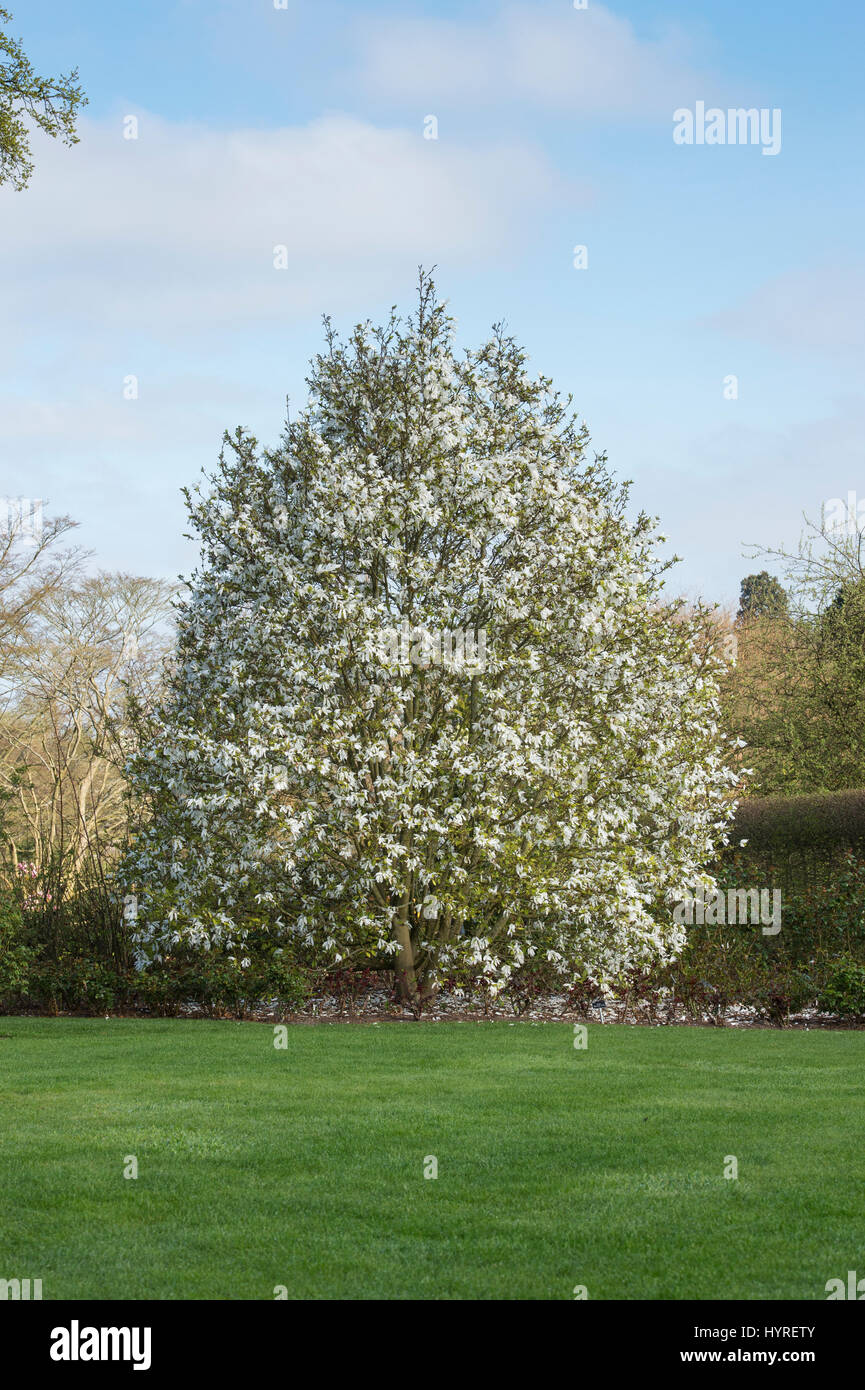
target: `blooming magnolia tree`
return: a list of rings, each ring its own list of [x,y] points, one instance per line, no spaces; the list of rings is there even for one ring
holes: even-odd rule
[[[238,946],[253,927],[298,938],[325,960],[391,964],[406,998],[415,1003],[459,964],[498,988],[532,956],[602,984],[676,952],[684,942],[670,902],[689,893],[724,835],[733,782],[718,724],[716,662],[696,614],[677,613],[663,601],[663,572],[650,519],[626,520],[626,489],[613,484],[602,458],[588,455],[588,435],[546,379],[527,375],[524,353],[499,329],[481,350],[456,355],[452,323],[423,275],[416,313],[378,329],[362,324],[343,344],[327,325],[326,351],[312,363],[309,404],[272,453],[241,431],[226,439],[216,475],[187,496],[203,557],[179,613],[178,650],[168,692],[131,771],[147,806],[133,864],[145,938],[153,952],[180,941]]]

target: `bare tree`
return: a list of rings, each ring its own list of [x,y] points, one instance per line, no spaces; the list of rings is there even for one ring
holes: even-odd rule
[[[22,857],[34,866],[44,898],[58,904],[84,882],[108,895],[110,874],[128,832],[123,765],[133,736],[124,716],[130,698],[146,705],[159,682],[162,662],[167,650],[171,587],[166,582],[122,574],[81,575],[80,568],[63,582],[43,586],[24,626],[22,638],[8,655],[5,708],[0,723],[0,787],[7,797],[7,835],[9,870],[14,874]]]

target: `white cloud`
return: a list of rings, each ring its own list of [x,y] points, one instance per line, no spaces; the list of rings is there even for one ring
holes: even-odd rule
[[[708,325],[731,335],[760,342],[778,348],[843,354],[865,350],[865,275],[861,267],[836,264],[786,272],[768,281],[744,299],[740,306],[710,317]]]
[[[5,313],[29,324],[43,311],[57,327],[72,315],[91,327],[113,324],[162,336],[269,320],[276,322],[362,300],[369,290],[384,289],[396,272],[423,263],[483,264],[511,251],[551,205],[579,197],[535,147],[517,142],[472,146],[425,140],[420,119],[416,130],[383,129],[345,115],[329,115],[302,127],[273,130],[217,130],[171,123],[139,112],[139,139],[123,140],[121,121],[82,124],[82,142],[70,150],[45,141],[36,148],[37,173],[26,192],[0,191],[0,245]],[[273,269],[273,246],[287,247],[288,270]]]
[[[674,106],[710,92],[705,81],[692,68],[690,45],[680,31],[672,29],[655,39],[639,38],[630,22],[592,0],[586,9],[578,11],[562,0],[554,6],[518,5],[504,7],[489,22],[471,24],[443,19],[365,19],[358,35],[366,84],[372,91],[400,99],[427,101],[430,111],[437,100],[487,105],[523,100],[544,107],[580,113],[670,118]]]

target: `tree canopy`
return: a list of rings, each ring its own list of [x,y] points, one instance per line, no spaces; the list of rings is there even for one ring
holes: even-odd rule
[[[326,320],[326,350],[312,364],[308,404],[271,452],[242,430],[226,437],[217,472],[187,496],[203,557],[179,611],[178,649],[168,692],[131,771],[147,813],[131,864],[149,951],[169,951],[173,943],[235,943],[263,923],[329,960],[392,965],[406,997],[415,1000],[449,972],[466,969],[495,989],[533,956],[568,975],[603,981],[678,950],[684,940],[669,903],[689,889],[725,833],[732,784],[718,721],[717,659],[696,614],[677,613],[666,602],[653,522],[626,517],[627,488],[614,484],[603,457],[590,453],[587,431],[546,378],[528,375],[525,354],[500,327],[480,349],[457,354],[452,320],[422,274],[416,311],[407,319],[359,325],[343,343]]]
[[[777,579],[764,570],[759,573],[746,576],[741,582],[738,618],[741,622],[750,618],[769,616],[781,616],[787,613],[789,608],[789,600],[785,589]]]

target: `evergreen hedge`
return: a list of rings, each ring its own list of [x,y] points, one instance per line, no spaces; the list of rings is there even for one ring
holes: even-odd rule
[[[737,809],[731,835],[731,847],[724,859],[736,862],[738,874],[757,875],[761,883],[768,883],[767,873],[773,877],[775,886],[800,887],[826,882],[834,876],[840,863],[850,852],[857,856],[865,855],[865,789],[781,797],[751,798],[743,801]],[[748,842],[743,849],[739,843],[743,838]]]

